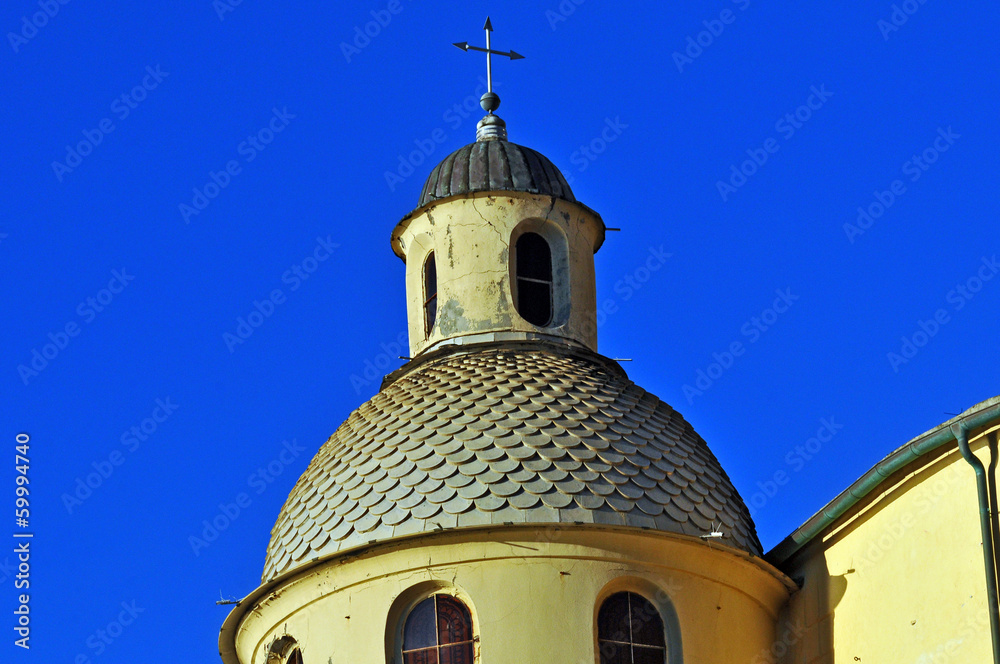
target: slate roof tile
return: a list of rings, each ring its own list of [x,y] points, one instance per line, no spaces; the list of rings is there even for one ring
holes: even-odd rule
[[[762,552],[749,512],[707,445],[673,408],[596,361],[540,347],[536,349],[488,349],[435,359],[401,376],[350,415],[316,455],[288,497],[273,530],[263,574],[265,581],[315,558],[380,539],[447,528],[506,523],[559,524],[577,522],[645,527],[698,536],[721,523],[723,543],[759,556]],[[454,168],[453,179],[469,170]]]

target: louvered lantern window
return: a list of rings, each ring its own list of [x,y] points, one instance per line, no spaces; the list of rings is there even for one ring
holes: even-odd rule
[[[540,234],[527,232],[518,237],[515,248],[516,257],[517,309],[522,318],[534,325],[544,327],[551,323],[553,312],[553,279],[551,250],[546,240]]]
[[[598,642],[601,664],[666,664],[666,647],[663,621],[657,609],[647,600],[638,594],[630,592],[619,592],[608,597],[601,606],[598,615]]]
[[[439,594],[425,599],[415,606],[408,615],[404,626],[402,651],[404,664],[472,664],[474,655],[472,622],[469,610],[461,601],[448,595]]]

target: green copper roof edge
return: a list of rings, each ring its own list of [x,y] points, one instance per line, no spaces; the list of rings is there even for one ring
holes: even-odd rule
[[[1000,395],[977,404],[960,415],[919,436],[891,453],[766,554],[764,559],[778,568],[818,535],[824,531],[891,476],[916,459],[956,440],[950,425],[961,422],[969,432],[982,427],[1000,423]]]

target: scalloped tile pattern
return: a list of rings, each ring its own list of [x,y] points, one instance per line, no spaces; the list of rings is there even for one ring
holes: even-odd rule
[[[719,529],[725,536],[719,541],[758,556],[762,551],[749,511],[705,442],[677,412],[654,396],[596,361],[546,350],[508,350],[494,349],[430,361],[396,380],[352,413],[318,452],[289,495],[272,530],[263,576],[265,581],[318,557],[379,540],[445,528],[506,523],[594,523],[641,527],[697,536]]]

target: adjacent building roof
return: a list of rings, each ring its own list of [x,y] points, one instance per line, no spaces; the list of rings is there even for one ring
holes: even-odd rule
[[[418,207],[433,201],[455,195],[481,191],[521,191],[548,195],[574,202],[575,198],[565,178],[549,159],[534,150],[507,141],[490,140],[476,142],[461,148],[448,156],[434,168],[424,185]]]
[[[497,346],[460,349],[416,363],[353,413],[321,448],[291,492],[273,528],[263,575],[265,581],[318,557],[381,540],[438,529],[508,523],[564,524],[577,522],[633,526],[698,536],[721,530],[723,543],[758,556],[762,550],[747,508],[706,443],[676,411],[629,380],[617,364],[598,355],[539,344],[529,348]]]
[[[847,514],[851,514],[855,507],[866,497],[876,491],[884,491],[883,485],[920,458],[925,457],[929,460],[933,455],[942,453],[943,449],[957,444],[953,425],[961,425],[968,431],[974,431],[981,427],[996,426],[1000,421],[1000,395],[981,402],[899,447],[883,459],[767,553],[767,561],[781,569],[800,550],[815,538],[825,532]]]

